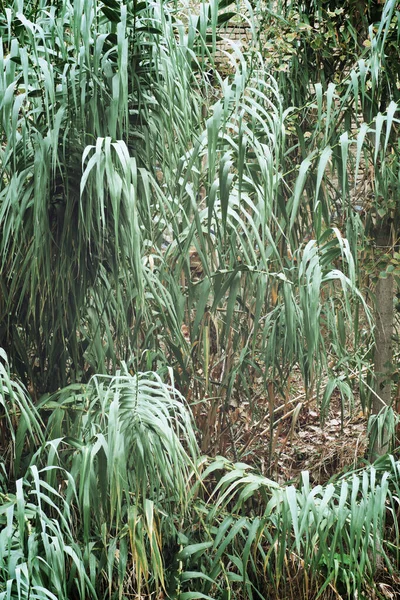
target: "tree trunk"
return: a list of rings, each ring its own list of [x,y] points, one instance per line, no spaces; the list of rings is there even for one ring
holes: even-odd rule
[[[375,376],[375,393],[372,400],[372,414],[377,415],[383,408],[391,406],[392,398],[392,343],[394,312],[393,303],[393,276],[389,273],[386,278],[379,278],[375,290],[376,303],[375,308],[375,319],[376,323],[375,336],[374,366]],[[387,262],[388,257],[391,253],[391,233],[389,225],[382,224],[376,231],[375,238],[378,257],[384,254]],[[377,438],[372,449],[372,457],[374,458],[387,452],[389,448],[389,432],[385,426],[382,438]]]

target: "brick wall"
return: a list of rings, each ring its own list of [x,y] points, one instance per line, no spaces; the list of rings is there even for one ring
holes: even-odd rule
[[[219,41],[218,41],[217,45],[220,50],[229,51],[233,50],[229,42],[224,40],[229,40],[234,42],[239,45],[240,48],[243,49],[251,43],[251,29],[249,24],[245,22],[240,23],[236,23],[230,24],[219,31],[220,37],[224,39]]]

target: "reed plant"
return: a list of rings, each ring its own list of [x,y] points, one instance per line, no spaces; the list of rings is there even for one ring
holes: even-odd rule
[[[397,577],[399,471],[396,459],[387,454],[373,465],[312,489],[305,473],[297,486],[281,486],[237,460],[205,458],[202,453],[240,455],[231,432],[230,405],[248,402],[253,416],[262,410],[254,400],[254,380],[269,400],[270,445],[277,430],[273,415],[278,403],[289,399],[295,370],[308,399],[316,395],[322,420],[335,393],[340,399],[343,414],[359,400],[368,409],[373,372],[373,310],[367,278],[397,276],[396,255],[377,260],[367,247],[377,218],[397,219],[399,101],[396,62],[392,60],[399,20],[395,1],[387,0],[376,24],[366,28],[367,12],[352,40],[352,56],[335,79],[331,57],[314,52],[310,36],[317,3],[277,3],[279,11],[269,3],[210,1],[191,8],[177,2],[147,2],[14,0],[0,13],[0,282],[1,288],[0,449],[0,598],[123,598],[150,596],[190,599],[245,597],[370,597],[390,591]],[[268,50],[277,40],[276,18],[294,35],[291,51],[277,62]],[[240,46],[226,39],[225,24],[232,18],[248,22],[252,43]],[[376,421],[375,435],[396,422],[391,407]]]
[[[297,485],[280,485],[243,463],[233,463],[222,457],[211,459],[200,455],[191,411],[179,392],[152,373],[130,375],[127,369],[113,377],[95,376],[88,384],[64,388],[35,407],[22,385],[14,382],[10,389],[10,374],[6,357],[2,355],[2,418],[12,424],[9,454],[1,460],[0,553],[0,599],[62,599],[150,597],[155,594],[183,600],[199,598],[342,598],[367,597],[393,587],[398,573],[400,465],[391,455],[380,458],[374,465],[350,472],[323,486],[311,486],[305,471]],[[18,474],[6,473],[11,460],[19,464]],[[30,433],[25,444],[20,444],[21,431]]]

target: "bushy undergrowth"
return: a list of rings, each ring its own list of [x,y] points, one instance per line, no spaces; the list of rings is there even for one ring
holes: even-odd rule
[[[316,78],[327,59],[321,52],[315,74],[308,44],[309,23],[297,23],[298,3],[286,3],[285,27],[299,29],[294,48],[282,61],[268,60],[266,40],[259,33],[261,3],[242,2],[243,18],[254,37],[248,49],[220,40],[231,2],[213,0],[189,11],[176,2],[146,2],[14,0],[0,15],[0,171],[0,340],[19,379],[12,377],[4,352],[0,372],[0,600],[34,598],[60,600],[145,597],[188,599],[362,597],[385,592],[398,567],[399,464],[390,456],[323,487],[311,488],[305,473],[297,487],[276,485],[244,464],[202,457],[197,438],[205,450],[229,428],[229,402],[250,399],[254,378],[268,399],[272,433],[275,398],[289,395],[291,373],[296,367],[307,395],[317,392],[323,414],[334,391],[352,408],[356,386],[364,408],[371,388],[372,319],[358,262],[365,251],[365,225],[356,204],[364,189],[375,191],[369,201],[373,220],[396,209],[387,200],[398,185],[398,148],[394,142],[399,123],[396,91],[389,98],[387,49],[391,47],[399,24],[394,0],[387,0],[379,24],[363,37],[351,36],[359,53],[338,81]],[[339,12],[331,32],[334,40],[343,27]],[[183,395],[193,401],[198,430]],[[311,2],[301,18],[312,20]],[[265,32],[273,42],[277,28]]]
[[[68,387],[35,408],[25,389],[11,378],[6,358],[2,353],[0,401],[2,420],[12,434],[1,463],[0,550],[0,599],[78,599],[148,597],[155,595],[186,600],[200,598],[288,598],[345,597],[370,597],[377,583],[385,583],[398,566],[398,506],[400,494],[400,464],[388,455],[364,471],[355,472],[325,486],[310,487],[306,472],[297,486],[280,486],[242,463],[233,464],[221,456],[213,460],[200,456],[191,414],[182,396],[154,373],[130,374],[126,371],[113,377],[96,376],[86,385]]]
[[[297,365],[307,394],[316,390],[327,406],[334,389],[351,404],[355,379],[364,405],[367,401],[372,338],[369,308],[358,290],[363,286],[357,262],[363,247],[363,224],[354,206],[360,170],[378,175],[389,150],[392,164],[379,179],[380,190],[396,183],[396,156],[389,143],[397,122],[397,105],[392,101],[386,113],[364,115],[361,109],[369,103],[368,89],[378,90],[377,63],[384,65],[384,50],[395,9],[390,1],[373,45],[338,85],[299,80],[295,106],[287,82],[303,72],[293,56],[281,72],[268,59],[265,41],[273,42],[277,28],[260,30],[264,8],[243,1],[239,18],[247,22],[254,42],[240,46],[228,42],[223,27],[236,3],[211,1],[189,11],[177,3],[66,1],[54,4],[41,0],[35,4],[15,1],[0,18],[1,51],[0,114],[2,124],[0,202],[1,317],[0,344],[6,349],[21,380],[32,387],[36,398],[73,382],[87,381],[93,373],[113,373],[123,359],[137,370],[172,368],[179,388],[197,402],[213,397],[203,438],[214,428],[224,430],[226,417],[216,424],[215,414],[226,415],[230,399],[248,397],[255,377],[278,398],[288,394],[292,369]],[[342,227],[333,216],[339,209]]]

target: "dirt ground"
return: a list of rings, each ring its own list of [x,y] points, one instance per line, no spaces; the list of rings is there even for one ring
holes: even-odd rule
[[[342,421],[340,397],[333,394],[326,419],[321,423],[319,408],[315,396],[307,399],[303,389],[295,385],[294,390],[285,402],[281,401],[274,404],[274,425],[271,431],[268,401],[262,393],[251,404],[257,406],[257,418],[252,412],[249,402],[233,403],[229,406],[224,419],[219,418],[218,411],[223,409],[216,409],[214,419],[212,403],[203,414],[203,420],[223,423],[218,432],[218,426],[203,446],[203,451],[212,454],[223,454],[235,461],[246,462],[280,483],[297,482],[302,471],[309,470],[311,484],[323,484],[336,475],[363,465],[367,459],[368,448],[367,427],[367,417],[356,403],[353,412],[344,412]]]

